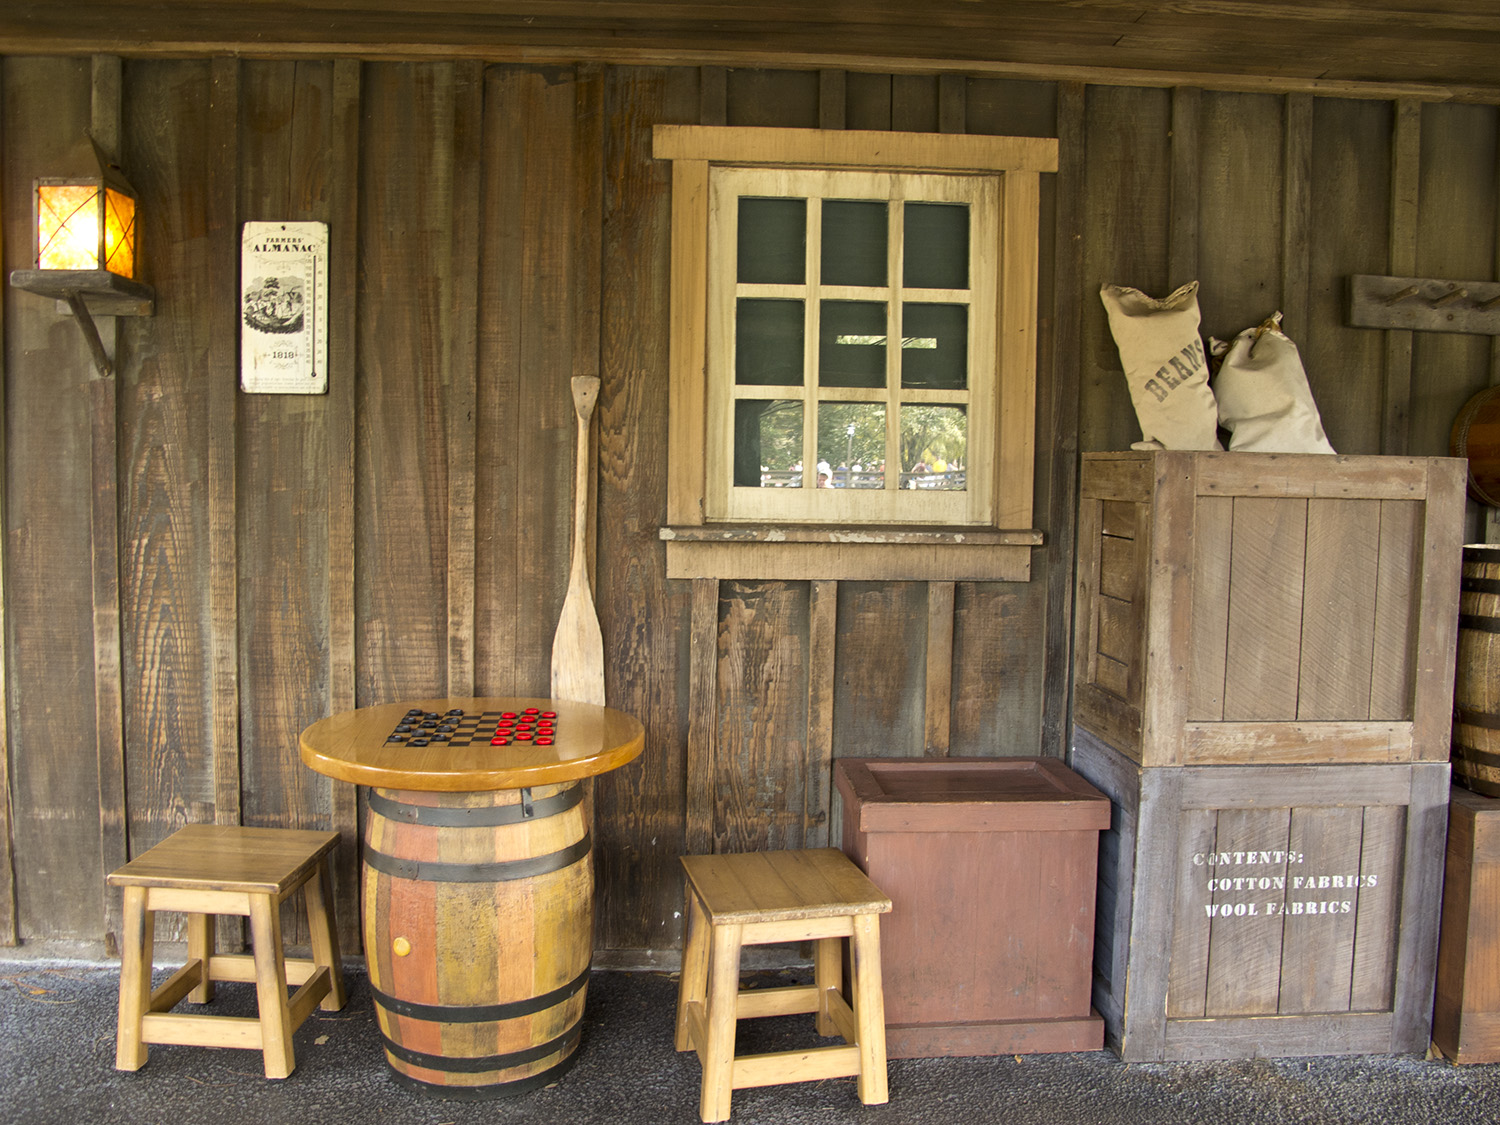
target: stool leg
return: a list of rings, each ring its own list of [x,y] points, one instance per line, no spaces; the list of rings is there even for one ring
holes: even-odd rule
[[[817,939],[814,948],[814,982],[818,992],[818,1007],[815,1017],[815,1024],[818,1035],[827,1037],[838,1036],[840,1033],[829,1012],[829,998],[832,993],[841,993],[843,986],[842,978],[843,958],[843,937]]]
[[[707,1042],[701,1045],[700,1055],[703,1061],[703,1075],[700,1102],[700,1117],[703,1122],[717,1122],[729,1119],[733,1084],[735,1039],[742,926],[725,924],[712,927],[712,946],[708,978]]]
[[[251,923],[261,1041],[266,1078],[286,1078],[295,1067],[280,921],[279,905],[267,894],[250,895]]]
[[[879,940],[879,914],[861,914],[854,917],[854,934],[850,941],[851,949],[854,1008],[860,1055],[860,1072],[857,1082],[858,1095],[863,1104],[882,1104],[888,1101],[888,1089],[885,1026]]]
[[[343,1008],[346,998],[341,963],[341,955],[335,920],[331,905],[333,901],[331,872],[326,856],[319,866],[318,874],[305,884],[304,893],[309,922],[313,960],[316,965],[330,967],[330,989],[319,1005],[324,1011],[335,1011]]]
[[[201,1004],[210,1002],[214,996],[214,985],[210,973],[210,963],[215,951],[214,915],[201,913],[190,913],[185,916],[185,924],[189,961],[198,960],[200,967],[199,984],[187,995],[192,1002]]]
[[[147,888],[127,885],[124,889],[119,1006],[118,1011],[116,1069],[128,1071],[137,1070],[147,1062],[148,1050],[143,1038],[142,1019],[149,1010],[151,989],[151,968],[154,940],[154,913],[147,909]]]
[[[678,1052],[694,1049],[697,1045],[692,1039],[688,1015],[691,1005],[704,1002],[706,998],[709,954],[708,927],[702,906],[690,885],[687,891],[687,931],[683,954],[676,1016],[675,1047]]]

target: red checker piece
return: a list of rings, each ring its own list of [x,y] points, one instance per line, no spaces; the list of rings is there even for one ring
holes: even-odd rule
[[[493,746],[508,746],[510,743],[510,739],[501,737],[496,737],[489,742]]]
[[[541,746],[552,745],[554,740],[550,737],[540,736],[535,738],[533,744],[537,746]]]

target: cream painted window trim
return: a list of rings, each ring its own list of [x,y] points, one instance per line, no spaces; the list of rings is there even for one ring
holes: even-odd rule
[[[1009,530],[1033,544],[1041,534],[1031,531],[1035,410],[1037,275],[1041,174],[1057,171],[1057,140],[1046,138],[657,125],[653,133],[655,157],[673,161],[670,354],[670,391],[667,540],[670,573],[710,575],[714,550],[762,551],[774,572],[759,577],[879,577],[880,569],[870,552],[892,552],[892,543],[878,540],[796,544],[797,563],[784,568],[773,563],[768,540],[718,542],[675,534],[711,523],[706,510],[710,449],[717,436],[708,433],[709,242],[711,166],[999,174],[998,314],[995,329],[995,448],[991,517],[985,524],[950,523],[951,531]],[[905,577],[1027,578],[1032,547],[1018,542],[969,544],[924,544],[920,552],[933,559],[952,551],[976,562],[905,562],[901,567]],[[879,532],[883,525],[850,519],[849,532]],[[692,574],[682,568],[690,552]],[[981,552],[996,556],[979,562]]]

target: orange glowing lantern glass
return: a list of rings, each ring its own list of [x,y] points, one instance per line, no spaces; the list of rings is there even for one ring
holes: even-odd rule
[[[83,180],[39,180],[36,185],[36,266],[42,270],[104,271],[133,280],[136,264],[136,199],[119,183],[110,183],[102,178]]]

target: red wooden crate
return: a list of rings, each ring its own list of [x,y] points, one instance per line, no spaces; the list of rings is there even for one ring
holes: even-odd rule
[[[1432,1039],[1445,1056],[1459,1063],[1500,1062],[1500,800],[1455,787],[1451,793],[1438,963],[1437,988]]]
[[[1110,824],[1109,800],[1055,759],[884,759],[840,759],[834,778],[843,802],[843,848],[894,902],[881,925],[888,1054],[893,1058],[1093,1050],[1102,1047],[1104,1025],[1089,1003],[1098,836]]]

